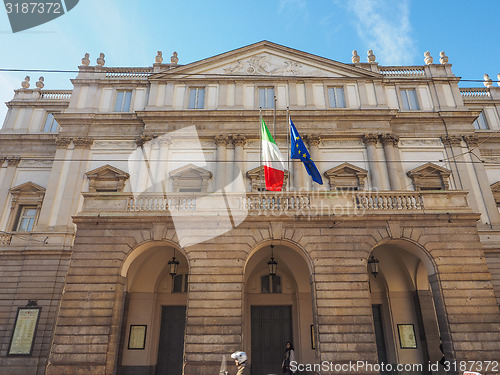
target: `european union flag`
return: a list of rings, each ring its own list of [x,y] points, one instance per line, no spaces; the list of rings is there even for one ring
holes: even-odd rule
[[[303,141],[293,123],[290,117],[289,121],[290,123],[291,151],[291,159],[298,159],[302,161],[308,173],[312,178],[315,182],[321,185],[323,184],[322,178],[320,173],[313,161],[311,160],[310,155]]]

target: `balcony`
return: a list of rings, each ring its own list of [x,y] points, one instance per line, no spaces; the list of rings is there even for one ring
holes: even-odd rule
[[[151,193],[136,195],[129,193],[84,193],[84,204],[79,216],[137,216],[159,215],[176,216],[216,216],[225,215],[229,212],[233,215],[264,216],[328,216],[396,214],[412,214],[473,213],[468,205],[465,191],[401,191],[397,192],[389,191],[380,192],[368,191],[337,191],[333,192],[270,192],[232,193],[169,193],[165,194]]]

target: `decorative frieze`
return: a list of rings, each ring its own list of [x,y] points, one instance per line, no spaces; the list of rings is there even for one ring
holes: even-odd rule
[[[96,140],[93,145],[93,149],[117,150],[130,149],[135,149],[137,145],[135,141],[112,140],[111,140]]]
[[[406,147],[440,147],[444,146],[440,139],[400,139],[399,144],[399,148]]]

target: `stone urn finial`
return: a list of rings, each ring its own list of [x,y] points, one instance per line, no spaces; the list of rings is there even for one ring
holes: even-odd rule
[[[498,74],[497,75],[497,81],[498,79],[497,83],[499,87],[500,85],[500,73]]]
[[[429,51],[426,51],[424,54],[424,61],[426,65],[429,65],[433,63],[433,57],[431,56]]]
[[[173,52],[173,54],[171,58],[171,63],[175,65],[176,64],[177,64],[179,59],[178,59],[177,55],[178,56],[177,52]]]
[[[354,63],[355,64],[360,62],[360,57],[355,49],[354,51],[353,49],[352,54],[352,63]]]
[[[493,82],[490,78],[488,74],[484,74],[484,81],[483,83],[488,89],[491,85],[492,87]]]
[[[26,76],[24,80],[23,82],[22,80],[22,85],[21,83],[23,89],[28,89],[30,86],[30,77],[28,76]]]
[[[373,52],[374,51],[370,49],[367,53],[368,55],[367,59],[369,63],[375,63],[376,57]]]
[[[157,51],[157,56],[155,58],[155,63],[161,64],[163,62],[162,51]]]
[[[90,64],[90,58],[89,60],[90,56],[89,53],[85,53],[84,58],[82,58],[81,62],[83,66],[89,66]]]
[[[42,75],[36,83],[36,87],[39,89],[43,89],[44,87],[44,78]]]
[[[98,59],[97,60],[97,65],[102,66],[100,67],[104,66],[105,62],[104,57],[105,57],[104,53],[100,53],[100,55]]]
[[[440,54],[440,63],[443,64],[447,64],[449,60],[448,55],[447,57],[444,51],[441,51]]]

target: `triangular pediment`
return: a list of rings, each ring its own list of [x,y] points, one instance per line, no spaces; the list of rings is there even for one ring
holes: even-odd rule
[[[451,171],[447,169],[430,162],[427,163],[414,169],[413,169],[407,172],[407,175],[410,177],[418,175],[433,176],[440,175],[449,176],[451,173]]]
[[[332,176],[348,176],[367,175],[368,171],[362,168],[356,166],[352,164],[346,162],[328,170],[323,174],[328,178]]]
[[[492,191],[498,193],[500,193],[500,181],[499,181],[495,183],[490,186]]]
[[[171,171],[169,175],[173,178],[179,178],[187,179],[191,178],[202,179],[209,179],[212,177],[212,173],[205,169],[199,167],[193,164],[186,165]]]
[[[129,174],[119,169],[108,164],[105,165],[90,171],[85,174],[89,178],[97,178],[101,179],[118,178],[124,178],[128,179],[129,178]]]
[[[150,76],[151,80],[171,79],[173,75],[180,78],[194,74],[207,77],[216,76],[281,76],[314,77],[380,77],[379,74],[355,66],[351,64],[345,64],[266,41],[254,44],[231,51],[160,73]]]
[[[26,194],[30,193],[32,194],[45,193],[46,189],[30,181],[28,182],[27,182],[17,186],[10,189],[10,192],[14,194]]]

